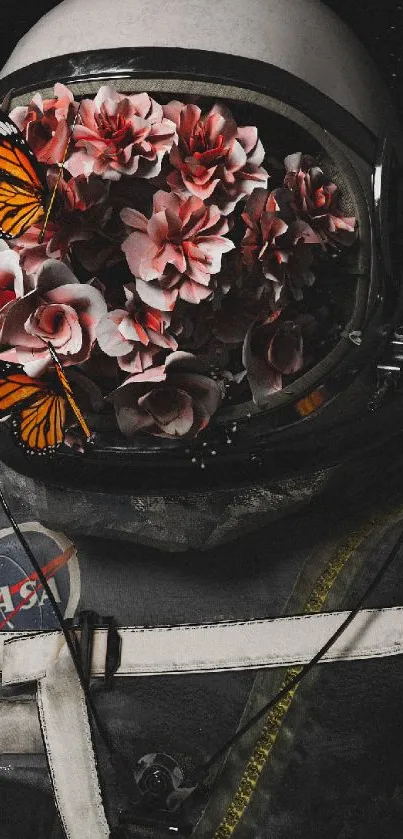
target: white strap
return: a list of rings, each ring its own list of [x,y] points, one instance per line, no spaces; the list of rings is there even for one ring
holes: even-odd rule
[[[292,666],[307,663],[341,625],[349,612],[334,612],[240,622],[148,628],[138,627],[118,629],[122,642],[121,661],[116,676],[132,676]],[[361,611],[334,645],[322,659],[323,663],[343,660],[353,660],[396,655],[403,652],[403,607],[395,607],[386,609]],[[59,654],[62,634],[57,631],[36,634],[8,633],[0,637],[0,657],[3,661],[3,685],[42,679]],[[107,636],[106,630],[96,630],[94,634],[92,672],[95,677],[104,674]]]
[[[60,816],[68,839],[108,839],[109,829],[102,803],[84,695],[62,634],[58,631],[41,633],[7,633],[0,636],[0,654],[3,686],[37,680],[37,698],[42,732]],[[286,666],[303,664],[309,661],[339,627],[349,612],[336,612],[261,620],[193,626],[123,628],[119,630],[122,641],[121,663],[116,675],[127,676]],[[403,652],[403,607],[362,611],[324,657],[323,662],[360,659],[395,655]],[[92,673],[96,676],[104,673],[107,635],[106,630],[96,630],[94,634]]]
[[[102,802],[85,699],[77,674],[63,637],[60,633],[53,633],[52,657],[47,659],[46,672],[37,673],[37,700],[41,729],[58,809],[67,839],[108,839],[110,833]],[[21,663],[21,654],[28,640],[13,633],[14,639],[3,639],[4,661],[12,661],[14,654]],[[41,634],[30,638],[29,654],[42,656],[41,644],[47,636]],[[29,660],[25,660],[25,678],[20,671],[18,681],[32,680]]]
[[[67,839],[108,839],[110,833],[102,802],[89,723],[84,695],[66,644],[64,642],[58,656],[47,668],[46,676],[38,680],[37,695],[39,715],[56,801]]]
[[[182,672],[185,666],[194,669],[198,642],[204,641],[203,659],[198,664],[212,668],[224,655],[226,669],[236,658],[239,668],[245,667],[245,651],[247,642],[256,644],[256,632],[265,648],[263,657],[260,649],[249,647],[248,654],[252,667],[281,666],[304,663],[315,654],[347,614],[340,612],[263,621],[254,621],[201,626],[182,626],[174,628],[125,628],[120,631],[122,639],[122,659],[117,675],[143,675],[147,673]],[[402,653],[403,617],[401,606],[382,610],[366,610],[360,613],[346,633],[323,659],[329,661],[387,656]],[[56,632],[44,633],[4,633],[0,635],[0,662],[3,666],[3,684],[12,684],[44,678],[50,663],[57,656],[60,645],[60,634]],[[0,753],[37,752],[43,749],[34,703],[9,699],[0,704]],[[100,629],[95,631],[92,673],[99,676],[103,675],[106,649],[106,633]],[[226,646],[221,650],[218,644],[208,645],[216,632],[220,634],[220,642]],[[300,645],[298,658],[296,648],[291,646],[291,631],[295,641]],[[282,651],[274,646],[274,632],[282,644]],[[234,650],[236,638],[243,641],[235,656]],[[301,658],[303,639],[310,641]],[[313,636],[308,639],[307,628]],[[20,732],[24,730],[24,744]],[[352,632],[356,637],[352,643]],[[175,659],[173,664],[172,649]]]

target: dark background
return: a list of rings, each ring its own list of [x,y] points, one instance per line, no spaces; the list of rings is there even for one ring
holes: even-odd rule
[[[402,120],[403,122],[403,1],[395,0],[322,0],[342,17],[356,33],[372,55],[394,96]],[[40,17],[58,4],[55,0],[36,0],[35,5],[23,0],[1,0],[1,11],[2,23],[0,35],[0,67],[4,64],[17,42]]]

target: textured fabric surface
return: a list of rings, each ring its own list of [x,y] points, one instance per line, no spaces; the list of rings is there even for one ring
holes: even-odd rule
[[[351,608],[385,558],[402,526],[403,494],[398,477],[401,440],[371,466],[376,492],[368,484],[354,502],[345,498],[361,480],[359,463],[355,478],[336,480],[330,509],[308,503],[298,515],[290,489],[283,488],[294,516],[272,524],[265,520],[261,529],[226,546],[213,545],[204,552],[190,542],[180,555],[96,536],[97,522],[92,522],[93,533],[74,537],[79,565],[77,609],[92,609],[115,616],[119,623],[154,625],[180,622],[255,619],[314,610]],[[376,661],[339,663],[318,668],[293,695],[236,745],[193,807],[194,839],[348,839],[400,839],[403,810],[401,699],[403,686],[403,665],[401,657]],[[289,671],[269,671],[168,676],[117,680],[113,691],[107,691],[99,680],[92,686],[96,705],[118,749],[127,756],[133,769],[140,756],[157,750],[173,755],[186,773],[205,760],[277,691]],[[64,839],[56,810],[46,760],[40,752],[39,727],[30,728],[23,714],[34,702],[34,688],[2,688],[0,706],[14,709],[8,720],[20,730],[19,752],[0,755],[0,839]],[[403,9],[396,2],[327,0],[329,6],[341,12],[368,46],[402,108],[403,66],[401,51]],[[4,61],[17,40],[40,15],[56,4],[41,0],[31,10],[24,0],[4,0],[2,46]],[[95,742],[108,817],[115,824],[120,810],[128,805],[128,794],[118,785],[101,743]],[[398,557],[367,604],[368,608],[403,604],[402,554]],[[17,612],[26,627],[55,626],[44,597]],[[22,497],[18,486],[13,508],[21,522],[34,517],[28,497]],[[15,543],[10,540],[0,548],[1,555],[21,562],[21,580],[29,573]],[[50,561],[58,549],[30,538],[43,563]],[[55,577],[59,598],[65,611],[70,580],[60,575]],[[158,830],[135,829],[129,833],[139,839],[164,839]],[[229,502],[222,510],[222,528],[232,515]],[[80,519],[80,500],[70,509],[70,519]],[[10,594],[14,608],[22,603],[18,589]],[[394,479],[385,478],[393,458],[396,466]],[[0,585],[17,584],[14,578],[3,577]],[[47,524],[52,525],[52,505],[48,506]],[[147,527],[148,511],[143,509],[142,526]],[[110,523],[104,515],[105,531]]]
[[[233,834],[240,839],[330,836],[340,839],[367,835],[394,839],[399,814],[401,775],[400,697],[403,686],[402,657],[390,659],[322,665],[296,690],[288,703],[271,714],[232,749],[220,771],[192,806],[192,820],[199,823],[193,835],[199,839],[222,839]],[[229,556],[219,548],[170,555],[127,543],[80,537],[76,542],[81,581],[79,607],[114,615],[120,624],[158,625],[205,621],[260,619],[269,616],[352,607],[394,543],[402,527],[403,498],[396,482],[394,499],[390,482],[388,498],[380,485],[371,501],[368,491],[351,509],[311,510],[236,541]],[[273,695],[292,668],[269,671],[119,678],[110,692],[96,679],[93,689],[96,705],[115,743],[134,768],[140,756],[157,751],[173,755],[186,774],[205,760],[235,732],[237,726]],[[21,753],[0,758],[0,777],[4,792],[20,790],[27,821],[36,825],[36,839],[59,838],[57,823],[45,758]],[[128,806],[127,793],[119,786],[100,742],[95,743],[109,823],[115,824],[120,810]],[[403,604],[403,576],[400,556],[366,606],[373,608]],[[9,827],[0,823],[0,839],[17,834],[21,810],[13,814],[13,795],[9,796]],[[44,803],[43,827],[32,812],[33,790]],[[135,828],[136,839],[164,839],[158,830]],[[3,687],[3,702],[22,701],[17,689]],[[25,703],[34,702],[34,693],[24,686]]]

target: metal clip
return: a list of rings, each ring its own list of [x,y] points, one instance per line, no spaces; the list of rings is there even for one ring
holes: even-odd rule
[[[140,793],[141,800],[122,812],[119,818],[119,826],[124,837],[124,827],[140,826],[157,828],[159,832],[172,836],[182,837],[191,836],[194,827],[186,822],[181,811],[181,806],[189,795],[194,791],[195,787],[181,787],[184,780],[183,773],[178,763],[171,756],[161,753],[146,754],[138,761],[134,773],[136,788]]]
[[[349,340],[355,345],[360,346],[362,342],[362,332],[358,330],[357,330],[350,332],[348,336]]]
[[[403,375],[403,326],[398,326],[387,346],[383,356],[378,362],[376,366],[377,375],[376,384],[376,389],[368,404],[368,409],[372,411],[377,411],[392,392],[397,390],[402,379]]]
[[[121,639],[118,632],[115,619],[111,616],[100,616],[97,612],[90,610],[84,610],[73,620],[65,621],[72,630],[76,629],[80,630],[80,639],[78,645],[83,676],[87,686],[89,685],[91,677],[91,670],[93,643],[93,634],[95,629],[103,628],[107,628],[107,643],[104,678],[105,686],[109,689],[113,687],[113,678],[120,664],[121,650]]]
[[[387,369],[383,369],[383,375],[381,375],[381,371],[378,366],[379,373],[378,374],[378,386],[368,403],[368,410],[375,412],[381,407],[391,390],[396,389],[396,381],[394,371]]]

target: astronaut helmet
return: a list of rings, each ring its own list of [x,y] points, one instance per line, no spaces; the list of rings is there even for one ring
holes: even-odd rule
[[[191,538],[205,545],[206,529],[218,542],[234,536],[242,527],[258,527],[264,513],[273,516],[273,494],[284,496],[275,513],[289,512],[289,486],[294,486],[298,505],[321,489],[326,470],[358,453],[364,439],[370,446],[397,433],[394,411],[399,400],[401,336],[399,329],[401,301],[400,266],[402,136],[390,98],[376,68],[358,40],[338,17],[318,0],[261,0],[209,3],[207,8],[182,0],[164,7],[137,0],[135,7],[126,0],[113,5],[104,0],[65,0],[38,22],[18,44],[1,73],[1,95],[10,94],[10,114],[27,107],[35,93],[44,98],[54,96],[54,84],[65,85],[78,102],[100,96],[99,91],[113,88],[128,97],[146,92],[173,119],[174,107],[197,108],[205,115],[219,106],[232,116],[242,137],[242,126],[255,126],[265,151],[266,182],[259,181],[260,162],[254,171],[256,189],[278,197],[280,167],[285,165],[285,181],[302,176],[304,190],[320,171],[320,189],[337,190],[339,202],[331,223],[337,227],[325,259],[319,243],[318,274],[325,280],[314,284],[309,264],[293,281],[292,330],[307,331],[307,362],[270,362],[276,383],[259,398],[261,359],[252,359],[257,375],[234,364],[227,376],[224,401],[201,434],[187,435],[145,433],[126,438],[113,426],[92,416],[93,444],[82,458],[62,448],[53,459],[28,458],[2,434],[1,459],[27,481],[40,481],[56,519],[63,519],[58,488],[96,498],[97,521],[116,493],[132,499],[128,519],[133,512],[133,497],[144,505],[144,498],[175,499],[175,525],[166,524],[171,535],[159,542],[154,527],[140,538],[138,526],[125,525],[124,532],[153,544],[186,546]],[[275,305],[264,323],[274,341],[263,351],[280,354]],[[322,320],[313,354],[309,353],[311,309]],[[217,523],[229,506],[245,512],[233,516],[224,533],[217,534]],[[251,188],[242,207],[253,235]],[[355,237],[351,248],[340,247],[352,219]],[[252,357],[260,338],[252,339],[242,357]],[[220,359],[233,347],[223,340],[219,346]],[[224,278],[217,298],[225,309]],[[186,498],[187,532],[183,525],[182,499]],[[309,219],[324,219],[317,207]],[[199,537],[194,537],[194,520],[199,521]],[[161,504],[155,505],[155,517],[161,518]],[[201,320],[202,306],[193,308]],[[153,425],[148,414],[145,431]],[[249,156],[249,174],[254,164]]]

